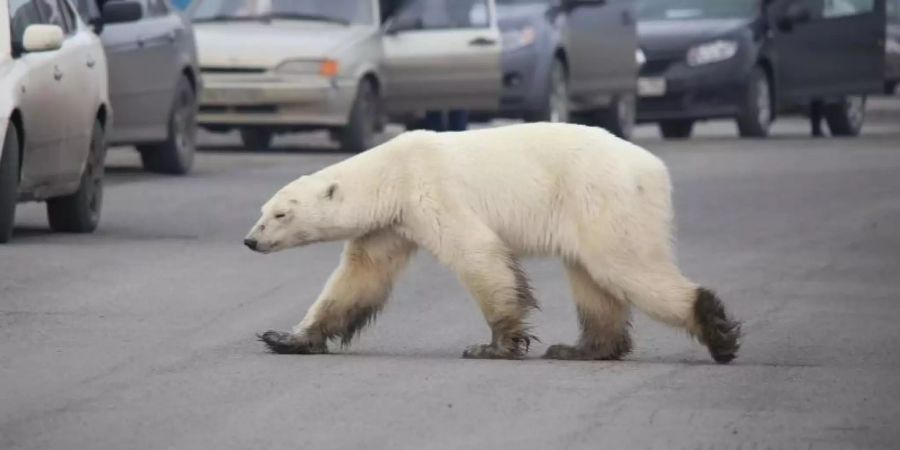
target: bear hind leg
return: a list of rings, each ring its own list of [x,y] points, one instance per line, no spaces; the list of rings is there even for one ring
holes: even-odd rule
[[[463,353],[463,358],[478,359],[518,359],[525,356],[532,340],[538,341],[536,337],[530,333],[530,328],[525,321],[530,311],[537,308],[537,302],[533,295],[530,284],[519,263],[498,239],[486,246],[474,247],[475,251],[463,252],[464,256],[453,265],[467,289],[476,300],[491,330],[492,335],[491,343],[468,346]]]
[[[567,263],[566,270],[575,302],[581,331],[580,337],[575,345],[558,344],[550,346],[544,355],[545,359],[578,360],[620,360],[632,350],[632,343],[629,331],[630,327],[630,304],[614,297],[610,292],[596,283],[580,263]]]

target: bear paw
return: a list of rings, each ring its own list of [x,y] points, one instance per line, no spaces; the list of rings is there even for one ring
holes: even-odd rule
[[[523,355],[519,352],[508,349],[502,347],[489,344],[485,344],[481,345],[471,345],[466,348],[463,353],[463,358],[470,359],[520,359]]]
[[[314,343],[309,340],[289,333],[270,330],[260,335],[257,335],[258,339],[266,344],[267,348],[273,353],[284,354],[322,354],[327,353],[327,346],[323,343]]]
[[[544,359],[567,360],[620,360],[628,351],[624,349],[617,349],[613,351],[609,351],[601,349],[590,349],[581,347],[562,344],[557,344],[549,347],[546,351],[543,357]]]

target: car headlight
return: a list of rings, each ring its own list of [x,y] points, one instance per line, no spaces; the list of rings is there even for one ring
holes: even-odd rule
[[[531,25],[519,28],[502,32],[502,43],[504,51],[511,51],[530,46],[536,41],[537,32]]]
[[[296,75],[320,75],[328,77],[333,77],[338,75],[339,69],[339,65],[337,61],[329,59],[324,60],[289,60],[282,63],[276,68],[276,72],[283,74]]]
[[[888,38],[886,41],[886,52],[889,53],[900,54],[900,40],[893,38]]]
[[[642,49],[638,48],[635,53],[637,65],[639,66],[643,66],[646,62],[646,58],[645,54],[642,50]]]
[[[719,40],[707,43],[692,47],[687,54],[687,64],[690,66],[698,66],[728,60],[736,55],[738,48],[738,42],[731,40]]]

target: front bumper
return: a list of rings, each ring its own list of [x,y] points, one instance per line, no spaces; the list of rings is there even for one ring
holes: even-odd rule
[[[740,112],[744,99],[752,65],[743,63],[738,57],[725,61],[697,67],[690,67],[679,57],[668,58],[648,56],[648,60],[640,70],[639,81],[639,95],[637,115],[637,122],[650,122],[674,119],[707,119],[736,116]]]
[[[499,116],[506,118],[519,118],[527,112],[540,109],[541,102],[547,89],[547,64],[540,60],[540,49],[535,45],[502,53],[501,58],[503,73]]]
[[[333,127],[346,125],[355,98],[357,85],[355,80],[337,78],[331,79],[315,75],[285,76],[266,72],[252,74],[203,72],[204,88],[201,95],[198,121],[200,125],[210,127],[240,126],[245,125],[295,127]]]

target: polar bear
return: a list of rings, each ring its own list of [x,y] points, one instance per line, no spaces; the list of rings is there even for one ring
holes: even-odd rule
[[[382,310],[396,278],[418,248],[424,248],[455,273],[479,305],[493,336],[490,343],[466,347],[463,358],[523,358],[533,337],[525,319],[538,306],[519,260],[526,257],[555,256],[563,260],[577,309],[581,335],[574,345],[551,345],[543,357],[553,359],[598,360],[622,359],[633,347],[629,332],[632,305],[664,324],[684,329],[706,346],[715,362],[730,363],[739,348],[740,324],[728,315],[716,294],[684,277],[675,264],[671,241],[673,216],[670,178],[665,164],[651,153],[598,128],[570,124],[536,123],[460,132],[408,131],[374,148],[287,184],[262,206],[260,217],[243,242],[255,252],[268,253],[324,241],[347,240],[341,261],[312,307],[291,332],[268,331],[258,336],[274,353],[327,353],[326,341],[339,340],[345,346]]]

